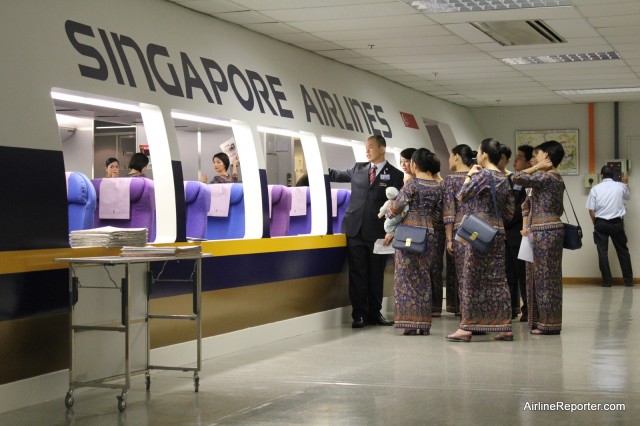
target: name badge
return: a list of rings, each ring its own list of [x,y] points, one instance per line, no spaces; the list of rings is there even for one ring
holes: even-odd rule
[[[520,191],[524,188],[522,186],[518,184],[514,184],[513,189],[515,191]]]
[[[387,184],[385,183],[379,182],[378,186],[381,187],[387,187]]]
[[[380,174],[380,180],[382,180],[389,181],[390,179],[390,175],[388,174]]]

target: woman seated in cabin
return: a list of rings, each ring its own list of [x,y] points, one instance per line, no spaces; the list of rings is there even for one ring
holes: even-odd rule
[[[130,171],[126,177],[146,177],[144,173],[146,170],[149,162],[149,158],[145,154],[141,153],[135,153],[131,158],[129,165]]]
[[[119,168],[120,164],[118,160],[118,159],[111,157],[106,160],[105,164],[106,176],[108,178],[115,178],[119,177]]]
[[[228,171],[230,163],[230,160],[227,154],[221,152],[213,155],[213,163],[214,169],[217,173],[209,183],[213,184],[220,183],[238,183],[239,181],[237,170],[238,166],[238,157],[234,158],[232,165],[232,172],[230,175]],[[208,177],[203,174],[201,178],[201,182],[207,183]]]

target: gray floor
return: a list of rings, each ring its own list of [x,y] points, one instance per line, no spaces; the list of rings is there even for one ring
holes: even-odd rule
[[[564,293],[563,330],[561,336],[531,336],[525,323],[514,322],[515,342],[494,342],[490,336],[475,336],[470,344],[446,342],[444,336],[457,328],[457,318],[448,314],[434,321],[431,336],[401,336],[400,331],[387,327],[368,327],[362,330],[352,330],[349,325],[311,333],[213,359],[204,362],[199,393],[195,393],[189,374],[177,372],[153,372],[150,393],[145,392],[144,376],[135,376],[124,414],[117,412],[115,395],[120,391],[95,389],[77,393],[73,410],[65,411],[63,398],[0,415],[0,425],[204,425],[227,424],[256,425],[545,425],[607,425],[640,424],[640,365],[636,357],[640,354],[640,303],[632,301],[639,290],[621,287],[567,286]],[[624,410],[576,410],[589,404],[625,404]],[[575,410],[525,410],[541,403],[559,403]]]

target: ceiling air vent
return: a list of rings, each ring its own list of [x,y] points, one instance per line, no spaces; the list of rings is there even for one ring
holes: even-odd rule
[[[542,20],[521,20],[517,21],[472,22],[471,25],[484,33],[503,46],[546,44],[557,43],[565,43],[566,41]]]

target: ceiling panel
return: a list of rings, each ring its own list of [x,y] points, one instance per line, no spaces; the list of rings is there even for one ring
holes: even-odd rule
[[[258,23],[252,24],[250,23],[243,25],[247,28],[255,32],[267,35],[281,34],[300,33],[301,31],[293,26],[277,22],[270,22],[264,23]]]
[[[353,50],[374,58],[396,56],[396,57],[405,56],[413,56],[450,53],[451,54],[464,54],[477,52],[477,48],[468,44],[452,45],[434,45],[436,46],[425,45],[418,47],[406,47],[384,48],[379,48],[372,42],[373,48],[357,49],[351,49]]]
[[[640,14],[640,2],[636,1],[629,1],[618,3],[612,3],[608,1],[601,1],[594,4],[581,7],[581,11],[582,15],[588,18],[590,17],[613,16],[625,16],[631,14]]]
[[[289,24],[305,31],[311,32],[330,31],[362,30],[374,28],[390,28],[433,25],[437,24],[424,15],[420,14],[413,15],[384,16],[378,17],[359,17],[344,19],[336,17],[329,19],[318,21],[293,21]]]
[[[374,4],[334,6],[294,8],[288,9],[276,9],[264,11],[265,14],[279,21],[313,21],[334,19],[337,17],[344,19],[370,17],[384,17],[396,15],[416,15],[418,12],[406,4],[400,1],[392,1]],[[304,4],[304,1],[300,1],[299,4]]]
[[[466,106],[497,105],[501,106],[623,100],[640,100],[640,93],[566,97],[553,93],[556,89],[640,86],[640,0],[572,0],[573,6],[484,12],[421,14],[401,0],[166,0],[243,26],[249,29],[345,64],[359,68],[443,99]],[[522,46],[502,46],[471,25],[474,21],[497,21],[523,19],[542,19],[565,39],[568,43]],[[619,51],[621,60],[533,65],[506,65],[499,58],[613,51]]]
[[[311,8],[320,6],[325,7],[351,5],[358,5],[380,3],[387,3],[391,0],[316,0],[312,1],[304,0],[232,0],[236,3],[244,6],[249,9],[261,10],[282,9],[304,8],[307,7]],[[207,0],[210,1],[219,1],[217,0]]]
[[[228,12],[217,14],[212,15],[226,21],[242,25],[249,24],[262,23],[266,23],[273,22],[273,19],[267,16],[257,12],[253,11],[241,11],[237,12]]]
[[[596,28],[603,28],[621,26],[628,26],[637,25],[639,21],[640,17],[637,13],[636,15],[614,16],[610,16],[604,15],[599,17],[587,18],[588,22]]]
[[[407,27],[385,28],[380,29],[374,28],[370,28],[365,30],[343,31],[331,31],[333,32],[323,31],[315,32],[316,35],[322,38],[333,41],[364,40],[386,38],[399,38],[403,37],[407,38],[422,37],[441,36],[450,35],[451,33],[443,27],[437,26],[431,26],[417,27]]]
[[[234,2],[225,0],[212,1],[210,0],[176,0],[175,2],[185,7],[208,14],[247,10],[246,8]]]
[[[443,36],[400,38],[379,38],[367,40],[366,41],[360,40],[340,41],[341,45],[347,48],[358,49],[363,47],[368,47],[368,44],[373,44],[376,49],[381,48],[411,47],[432,46],[455,45],[459,45],[466,44],[466,42],[460,38],[454,35],[447,35]]]

